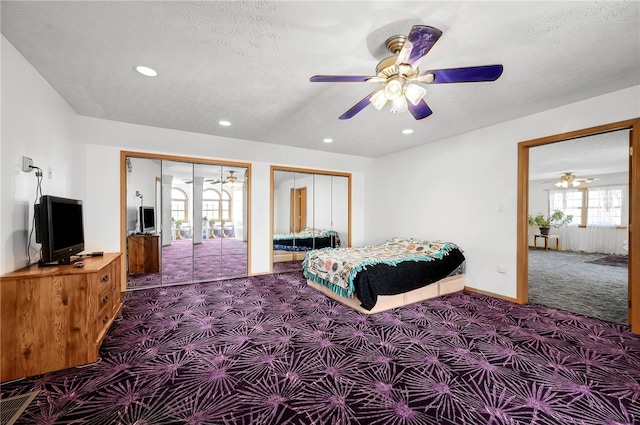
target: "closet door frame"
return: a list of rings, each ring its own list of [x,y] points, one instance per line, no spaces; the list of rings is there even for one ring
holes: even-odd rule
[[[127,157],[131,157],[147,159],[186,162],[194,164],[202,164],[219,166],[242,167],[246,168],[246,177],[245,181],[246,187],[247,197],[245,209],[246,221],[243,225],[247,227],[247,275],[250,275],[251,265],[251,196],[251,163],[216,159],[212,158],[192,157],[163,154],[146,152],[126,151],[120,151],[120,167],[121,171],[120,176],[120,235],[121,239],[120,246],[120,251],[124,254],[128,251],[126,247],[127,239],[127,219],[126,215],[127,199]],[[121,291],[127,291],[127,256],[121,255]]]
[[[347,177],[347,213],[348,233],[346,241],[341,239],[342,243],[346,242],[347,248],[351,246],[352,236],[352,177],[351,173],[337,171],[295,167],[275,165],[271,165],[270,170],[270,235],[269,242],[270,262],[271,272],[273,272],[273,246],[274,224],[275,190],[275,172],[282,171],[314,175],[325,175],[335,177]]]

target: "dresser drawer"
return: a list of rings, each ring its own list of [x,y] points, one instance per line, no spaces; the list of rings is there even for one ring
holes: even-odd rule
[[[97,303],[98,307],[99,314],[106,308],[113,310],[117,298],[114,290],[107,290],[99,295]]]
[[[106,267],[105,269],[101,270],[98,276],[97,288],[99,293],[106,293],[107,291],[114,292],[116,283],[115,275],[113,267]]]

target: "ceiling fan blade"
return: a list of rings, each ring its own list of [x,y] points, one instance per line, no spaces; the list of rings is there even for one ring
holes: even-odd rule
[[[449,69],[431,70],[425,72],[418,77],[419,81],[425,82],[433,84],[446,83],[477,82],[490,81],[495,81],[500,77],[503,71],[503,65],[488,65],[486,66],[481,66],[454,68]],[[433,79],[427,78],[429,75],[433,75]]]
[[[437,28],[423,25],[415,25],[412,28],[402,48],[399,53],[396,61],[396,65],[407,64],[414,68],[418,66],[419,62],[431,49],[442,35],[442,31]]]
[[[375,92],[372,92],[340,116],[339,119],[343,120],[351,118],[370,104],[370,99]]]
[[[432,114],[432,111],[423,99],[416,105],[414,105],[410,102],[406,102],[409,110],[416,120],[419,120],[427,117]]]
[[[379,77],[365,76],[357,76],[335,75],[317,75],[310,78],[310,82],[378,82]]]

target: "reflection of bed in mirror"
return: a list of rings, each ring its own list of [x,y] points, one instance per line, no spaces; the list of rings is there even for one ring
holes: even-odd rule
[[[286,266],[286,262],[292,262],[291,267],[300,269],[306,251],[315,248],[345,246],[350,246],[350,196],[351,174],[331,171],[272,166],[272,230],[273,234],[272,257],[273,263],[278,263],[278,271]]]
[[[454,243],[441,241],[424,241],[413,239],[394,238],[383,244],[347,249],[316,250],[307,252],[303,264],[303,274],[307,279],[308,285],[322,293],[362,313],[369,314],[383,311],[462,290],[464,286],[464,266],[465,258],[461,250]]]
[[[305,252],[313,249],[330,248],[340,247],[340,239],[337,231],[322,229],[306,228],[298,232],[292,232],[280,234],[274,234],[273,239],[273,261],[278,262],[302,260]]]

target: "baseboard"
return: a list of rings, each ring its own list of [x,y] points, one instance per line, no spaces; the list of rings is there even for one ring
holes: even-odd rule
[[[516,298],[509,297],[478,289],[465,286],[463,290],[476,293],[483,295],[489,296],[493,298],[501,299],[507,301],[518,304],[518,303]]]

